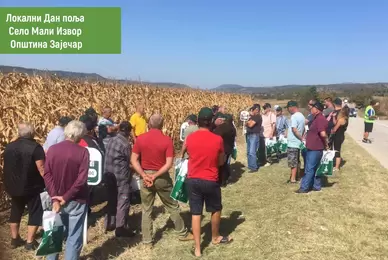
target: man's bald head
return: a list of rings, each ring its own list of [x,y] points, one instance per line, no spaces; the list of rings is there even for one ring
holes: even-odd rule
[[[163,120],[164,120],[162,116],[159,114],[154,114],[150,117],[149,122],[149,128],[152,129],[162,129],[163,125]]]

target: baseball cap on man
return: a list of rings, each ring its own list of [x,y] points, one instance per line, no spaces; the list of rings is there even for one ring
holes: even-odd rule
[[[299,104],[295,101],[288,101],[286,107],[285,108],[293,107],[297,107],[298,105]]]
[[[193,122],[197,122],[197,115],[193,114],[192,114],[188,116],[186,120],[189,120]]]
[[[69,117],[65,116],[63,118],[62,116],[59,120],[59,125],[64,126],[65,126],[73,120]]]
[[[207,107],[203,107],[203,109],[202,107],[198,114],[198,119],[208,120],[212,120],[213,116],[213,112],[212,109],[211,109]]]
[[[311,106],[317,108],[318,110],[323,111],[324,110],[324,106],[321,102],[317,101]]]
[[[282,111],[282,107],[281,106],[277,106],[275,109],[275,111]]]

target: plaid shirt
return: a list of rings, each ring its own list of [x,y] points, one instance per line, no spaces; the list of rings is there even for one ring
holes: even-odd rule
[[[279,137],[281,135],[285,135],[285,133],[288,127],[288,122],[287,118],[283,115],[276,117],[276,136]]]
[[[105,161],[104,167],[105,173],[113,173],[116,177],[118,183],[123,182],[129,181],[131,175],[130,166],[130,161],[131,147],[128,139],[121,134],[119,132],[117,135],[111,138],[106,146]]]

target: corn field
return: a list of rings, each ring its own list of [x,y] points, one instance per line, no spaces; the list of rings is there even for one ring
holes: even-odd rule
[[[128,120],[135,111],[135,107],[138,102],[144,102],[147,117],[156,112],[161,113],[165,119],[164,132],[172,138],[177,145],[179,141],[179,134],[180,126],[187,116],[192,113],[197,113],[202,106],[224,105],[228,111],[237,118],[239,112],[252,104],[252,99],[249,95],[226,94],[207,91],[188,89],[157,88],[145,85],[128,85],[111,82],[82,82],[75,80],[65,80],[53,77],[30,76],[22,74],[11,73],[6,75],[0,74],[0,182],[0,209],[4,209],[8,204],[7,197],[2,188],[3,153],[5,145],[17,137],[17,123],[23,121],[27,121],[33,124],[36,130],[36,139],[43,145],[47,134],[56,124],[60,116],[70,116],[78,119],[88,107],[93,107],[99,114],[106,105],[112,107],[113,113],[112,119],[119,121]]]

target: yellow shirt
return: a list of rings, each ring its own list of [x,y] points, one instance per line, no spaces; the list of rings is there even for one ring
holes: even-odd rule
[[[147,130],[147,125],[145,117],[140,114],[136,112],[136,113],[132,115],[130,119],[130,123],[133,129],[136,137],[140,135],[145,133]]]

